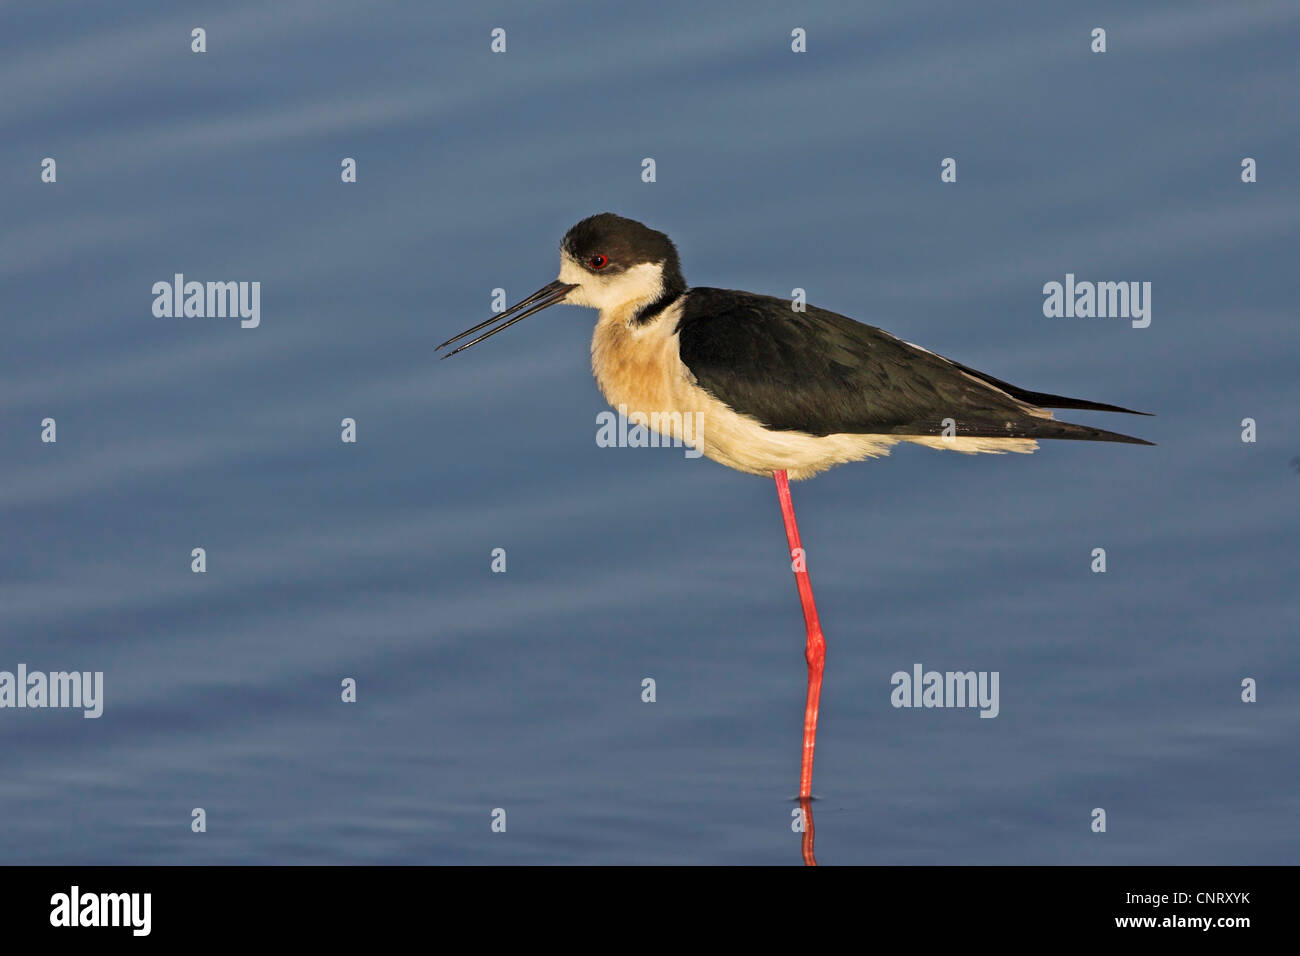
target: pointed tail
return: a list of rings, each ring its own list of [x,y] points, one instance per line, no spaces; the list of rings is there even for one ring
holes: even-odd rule
[[[999,389],[1019,401],[1042,408],[1089,410],[1121,413],[1148,416],[1152,414],[1109,404],[1032,391],[1021,388],[947,358],[952,364],[968,374]]]

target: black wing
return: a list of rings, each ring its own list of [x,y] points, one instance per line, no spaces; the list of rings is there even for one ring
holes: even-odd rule
[[[946,418],[955,419],[957,436],[1112,441],[1152,444],[1140,439],[1033,415],[1032,407],[1059,407],[1128,412],[1124,408],[1026,391],[905,342],[881,330],[812,305],[796,313],[788,300],[738,291],[698,288],[689,291],[678,326],[681,359],[703,389],[735,410],[754,418],[770,428],[824,435],[839,433],[916,435],[942,435]]]

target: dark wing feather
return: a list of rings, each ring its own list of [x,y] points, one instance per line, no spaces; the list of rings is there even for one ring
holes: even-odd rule
[[[941,435],[945,418],[955,419],[957,436],[1077,439],[1151,444],[1129,436],[1032,415],[1033,397],[1060,402],[1055,407],[1122,409],[1024,391],[903,341],[883,331],[813,305],[795,313],[787,300],[737,291],[700,288],[688,292],[678,327],[681,358],[700,386],[733,409],[754,418],[770,428],[822,435],[837,433],[918,435]]]
[[[1151,413],[1141,412],[1115,405],[1026,390],[969,367],[950,359],[944,359],[955,367],[986,382],[1007,393],[1017,400],[1039,408],[1090,410],[1140,415],[1149,417]]]

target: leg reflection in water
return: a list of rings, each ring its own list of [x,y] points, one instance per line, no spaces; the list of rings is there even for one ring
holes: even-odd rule
[[[804,827],[802,836],[801,847],[803,861],[806,866],[816,866],[817,862],[815,858],[815,829],[810,798],[801,798],[799,801],[802,814]]]

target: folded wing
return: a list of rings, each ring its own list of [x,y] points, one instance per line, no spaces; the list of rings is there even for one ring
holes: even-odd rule
[[[931,436],[944,434],[945,419],[954,419],[958,436],[1109,441],[1152,445],[1144,440],[1104,430],[1054,420],[1044,407],[1130,412],[1124,408],[1021,389],[841,315],[811,306],[795,313],[787,300],[737,291],[697,288],[689,292],[678,327],[681,358],[700,386],[720,401],[774,429],[821,435],[844,433]]]

